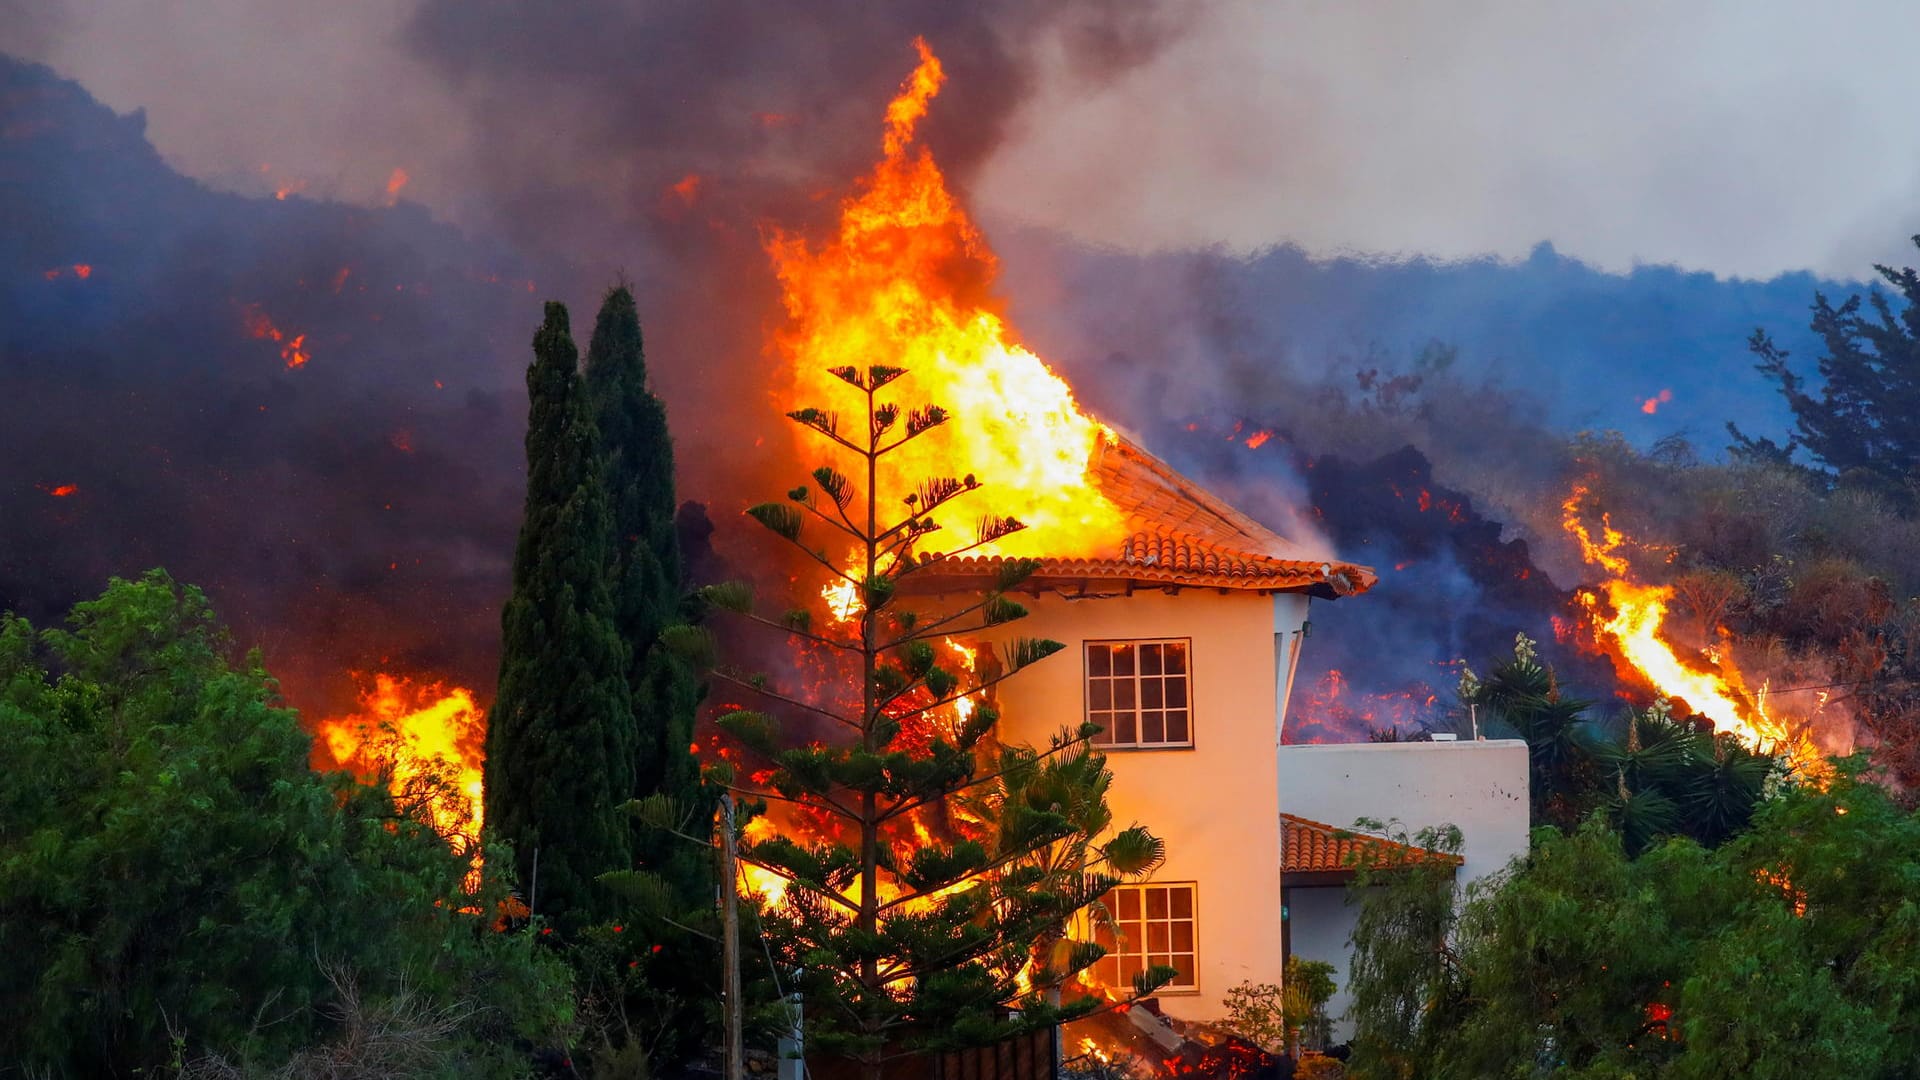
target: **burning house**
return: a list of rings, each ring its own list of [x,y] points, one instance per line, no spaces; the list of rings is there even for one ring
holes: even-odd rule
[[[1109,953],[1095,972],[1104,985],[1124,986],[1148,966],[1167,964],[1181,973],[1161,994],[1169,1012],[1198,1020],[1218,1017],[1224,992],[1241,981],[1280,982],[1282,964],[1280,788],[1276,753],[1313,597],[1329,601],[1362,593],[1376,580],[1370,568],[1310,554],[1227,505],[1129,442],[1117,438],[1098,447],[1092,472],[1094,487],[1116,507],[1127,530],[1109,550],[1063,558],[1036,551],[1042,567],[1024,586],[1030,616],[1018,628],[1068,645],[1062,659],[1038,667],[1000,692],[1004,737],[1041,744],[1062,725],[1088,720],[1105,729],[1096,739],[1116,776],[1110,798],[1117,823],[1144,822],[1167,842],[1168,859],[1148,883],[1122,886],[1107,902],[1122,934],[1102,934]],[[1000,557],[961,558],[919,588],[970,590],[999,571]]]

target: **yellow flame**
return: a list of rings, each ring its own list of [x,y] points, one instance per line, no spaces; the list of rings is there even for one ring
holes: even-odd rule
[[[837,233],[816,248],[799,236],[775,230],[767,246],[782,286],[789,323],[775,343],[786,359],[790,384],[779,388],[783,408],[815,406],[837,413],[853,442],[864,442],[865,396],[826,372],[834,366],[891,365],[910,370],[893,397],[909,409],[928,402],[949,410],[952,420],[882,459],[877,485],[884,498],[899,499],[929,478],[973,472],[989,490],[955,508],[954,521],[923,543],[927,550],[955,550],[974,538],[955,522],[991,513],[1014,515],[1029,528],[976,550],[974,554],[1041,554],[1058,557],[1115,553],[1127,534],[1123,515],[1089,479],[1089,461],[1111,431],[1079,409],[1071,388],[1036,355],[1015,342],[990,293],[996,270],[994,255],[952,194],[928,150],[915,144],[915,127],[945,79],[940,63],[923,41],[915,41],[921,62],[888,108],[882,160],[842,204]],[[823,452],[819,437],[795,430],[803,460],[814,460]],[[835,595],[837,614],[858,612],[844,582]]]
[[[1661,634],[1674,592],[1672,587],[1634,583],[1624,549],[1629,538],[1611,524],[1608,514],[1601,517],[1601,538],[1596,540],[1584,522],[1582,504],[1589,492],[1578,484],[1563,504],[1563,528],[1578,542],[1584,560],[1614,576],[1600,583],[1613,614],[1604,613],[1595,594],[1585,591],[1579,597],[1597,634],[1663,695],[1684,701],[1694,712],[1711,720],[1716,730],[1730,732],[1751,748],[1786,754],[1797,767],[1817,771],[1821,758],[1809,739],[1767,714],[1765,706],[1768,683],[1750,697],[1740,670],[1722,661],[1716,649],[1707,651],[1714,670],[1705,670],[1685,663]]]
[[[397,796],[412,793],[429,776],[450,775],[456,789],[451,798],[431,798],[426,805],[434,829],[449,840],[476,845],[483,821],[483,779],[485,715],[469,689],[379,673],[360,692],[357,712],[319,721],[315,729],[334,764],[366,780],[390,770],[390,787]]]

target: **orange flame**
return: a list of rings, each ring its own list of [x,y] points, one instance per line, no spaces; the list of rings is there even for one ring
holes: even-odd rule
[[[1646,399],[1641,403],[1641,410],[1644,414],[1652,415],[1656,414],[1660,405],[1670,402],[1673,397],[1672,389],[1663,389],[1656,395]]]
[[[68,497],[77,494],[78,490],[77,484],[70,484],[50,485],[42,484],[37,486],[48,495],[58,498]]]
[[[787,384],[778,388],[782,408],[813,406],[864,419],[864,398],[825,370],[840,365],[896,365],[909,369],[902,404],[936,403],[954,419],[882,459],[876,484],[883,494],[896,497],[957,469],[976,472],[989,489],[966,513],[1013,514],[1029,528],[971,553],[985,555],[1042,554],[1059,558],[1115,550],[1127,532],[1121,512],[1089,481],[1089,460],[1112,432],[1080,409],[1068,384],[1015,338],[990,292],[996,272],[996,258],[951,192],[928,150],[915,144],[915,127],[945,80],[941,64],[922,39],[915,41],[921,61],[887,108],[882,160],[841,205],[837,232],[816,248],[800,236],[772,229],[767,247],[782,286],[789,324],[774,345],[787,361]],[[820,454],[818,439],[795,430],[803,461]],[[947,542],[949,549],[971,542],[958,529]],[[855,597],[837,598],[841,611],[856,611]]]
[[[304,345],[306,333],[289,335],[277,327],[259,304],[249,304],[243,311],[243,317],[247,331],[256,339],[267,340],[281,344],[280,355],[287,369],[292,370],[305,365],[312,358]]]
[[[401,192],[409,182],[410,176],[404,168],[396,167],[392,172],[386,184],[386,193],[387,205],[391,206],[397,204]]]
[[[379,672],[359,692],[359,709],[352,714],[320,720],[316,725],[315,764],[349,770],[362,780],[373,781],[386,774],[391,790],[402,799],[424,797],[434,829],[458,847],[476,848],[482,822],[485,716],[470,690]],[[438,777],[452,782],[452,793],[426,791],[431,780]]]
[[[1579,598],[1598,637],[1665,697],[1683,700],[1692,711],[1711,720],[1717,731],[1730,732],[1751,748],[1787,755],[1796,767],[1816,771],[1821,757],[1809,738],[1765,712],[1766,685],[1750,693],[1741,672],[1712,653],[1695,663],[1684,662],[1662,633],[1673,591],[1672,587],[1633,582],[1631,567],[1623,551],[1630,539],[1611,524],[1610,516],[1602,513],[1600,537],[1596,539],[1583,519],[1583,503],[1590,492],[1578,484],[1563,504],[1563,529],[1578,542],[1584,561],[1612,575],[1598,587],[1606,598],[1610,614],[1599,604],[1599,593],[1583,589]]]

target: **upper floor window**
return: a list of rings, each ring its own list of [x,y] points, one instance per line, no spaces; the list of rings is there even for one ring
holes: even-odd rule
[[[1197,891],[1194,883],[1154,884],[1116,886],[1103,901],[1110,920],[1095,920],[1093,939],[1108,952],[1094,967],[1095,974],[1109,987],[1131,986],[1135,976],[1153,966],[1169,966],[1180,972],[1161,992],[1197,991]]]
[[[1087,719],[1104,729],[1093,740],[1096,744],[1115,747],[1183,747],[1192,745],[1189,644],[1188,640],[1093,641],[1085,644]]]

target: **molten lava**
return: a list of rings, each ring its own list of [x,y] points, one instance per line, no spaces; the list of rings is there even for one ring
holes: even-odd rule
[[[243,310],[243,320],[248,333],[256,339],[267,340],[280,344],[280,355],[289,371],[304,366],[311,358],[305,346],[306,333],[289,334],[278,327],[259,304],[249,304]]]
[[[839,365],[887,364],[909,369],[898,398],[904,408],[938,404],[956,418],[881,459],[876,487],[889,504],[928,478],[973,473],[987,486],[979,504],[963,512],[1012,514],[1028,528],[970,553],[982,555],[1111,556],[1128,535],[1123,515],[1091,481],[1090,460],[1112,432],[1080,409],[1068,384],[1014,338],[990,292],[996,272],[995,256],[951,192],[928,149],[915,143],[915,129],[944,80],[941,64],[923,41],[915,41],[921,61],[886,111],[882,160],[841,205],[837,232],[815,248],[798,235],[772,229],[768,249],[781,283],[789,323],[773,344],[785,361],[785,385],[776,387],[782,410],[815,406],[849,417],[864,416],[864,396],[826,371]],[[802,461],[818,461],[823,445],[816,434],[795,430]],[[972,537],[958,529],[952,537],[947,548],[962,546]]]
[[[1632,580],[1632,569],[1623,551],[1630,539],[1612,525],[1609,515],[1602,514],[1600,536],[1596,539],[1584,520],[1583,504],[1589,492],[1578,484],[1563,504],[1563,528],[1578,542],[1584,561],[1611,575],[1595,590],[1583,589],[1578,597],[1598,638],[1621,661],[1635,671],[1665,697],[1682,701],[1694,712],[1711,720],[1717,731],[1730,732],[1751,748],[1786,755],[1798,768],[1816,769],[1821,757],[1808,737],[1769,715],[1764,708],[1766,687],[1751,693],[1741,672],[1712,653],[1691,661],[1684,660],[1662,633],[1674,591],[1670,586],[1645,584]]]
[[[380,673],[362,686],[356,712],[316,723],[315,767],[346,769],[363,781],[375,782],[384,777],[397,799],[423,802],[435,830],[460,850],[476,849],[482,821],[482,766],[484,759],[485,716],[470,690]]]

